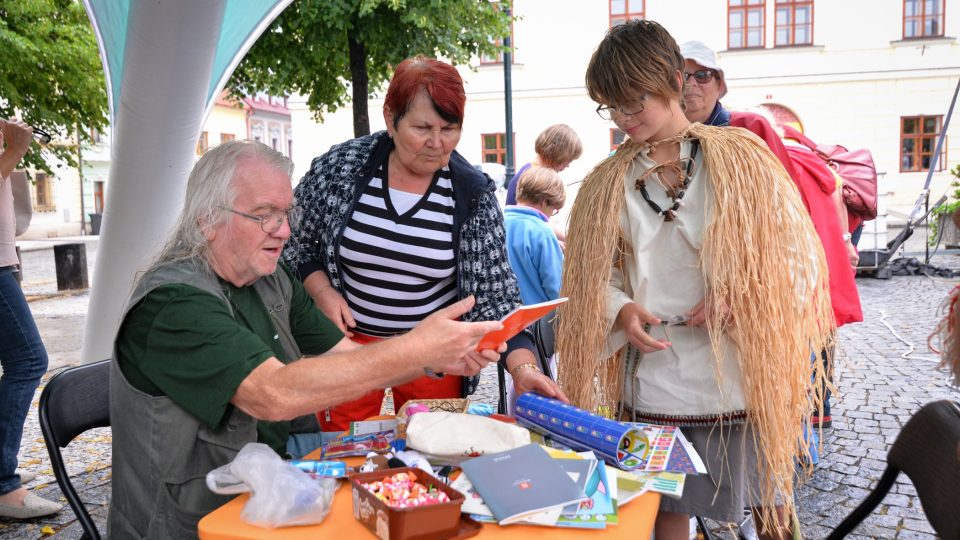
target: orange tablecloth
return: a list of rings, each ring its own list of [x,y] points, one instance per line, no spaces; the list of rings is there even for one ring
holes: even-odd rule
[[[342,481],[335,496],[331,512],[320,525],[268,529],[252,526],[242,521],[239,514],[250,495],[241,495],[204,517],[198,524],[200,540],[301,539],[305,540],[375,538],[373,534],[353,517],[350,482]],[[534,534],[550,534],[552,539],[581,538],[626,539],[650,538],[659,505],[660,495],[656,493],[646,493],[619,509],[619,524],[602,530],[555,528],[521,525],[500,526],[495,524],[484,524],[478,536],[482,538],[514,538]],[[363,460],[355,459],[352,463],[357,464]],[[311,453],[310,458],[318,458]]]

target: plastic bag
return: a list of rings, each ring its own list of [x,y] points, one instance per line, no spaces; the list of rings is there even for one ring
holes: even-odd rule
[[[285,526],[319,524],[329,513],[337,486],[336,480],[331,478],[315,479],[279,457],[269,446],[259,443],[248,443],[240,451],[232,462],[209,472],[206,477],[207,487],[218,494],[233,495],[249,491],[253,493],[240,514],[244,521],[257,526],[271,528]]]

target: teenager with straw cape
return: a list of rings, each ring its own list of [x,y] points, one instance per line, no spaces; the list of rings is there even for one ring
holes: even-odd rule
[[[831,329],[830,302],[823,251],[800,198],[787,173],[762,141],[744,130],[689,124],[681,105],[684,61],[673,38],[655,21],[634,21],[610,29],[590,60],[585,83],[600,115],[611,120],[631,138],[612,156],[598,165],[583,182],[571,214],[562,294],[570,298],[559,314],[558,345],[561,386],[574,403],[590,410],[618,411],[622,419],[679,425],[707,463],[708,474],[688,477],[682,499],[663,498],[655,529],[658,540],[687,537],[690,514],[737,522],[744,507],[754,507],[764,539],[784,537],[793,511],[794,462],[804,452],[803,421],[818,404],[822,365],[810,366],[809,351],[822,349]]]

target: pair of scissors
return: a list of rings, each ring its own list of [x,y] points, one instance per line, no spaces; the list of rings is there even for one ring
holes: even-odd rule
[[[660,323],[653,325],[648,323],[644,325],[644,332],[649,333],[653,326],[664,326],[662,327],[686,326],[691,318],[686,315],[675,315],[666,318],[662,318]]]
[[[662,320],[661,324],[668,327],[673,326],[686,326],[691,318],[686,315],[675,315],[663,320]]]

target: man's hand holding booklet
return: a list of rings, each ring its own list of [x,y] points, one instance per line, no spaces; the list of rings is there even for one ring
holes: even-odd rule
[[[549,313],[561,304],[567,301],[566,296],[557,299],[535,304],[520,306],[500,320],[504,327],[500,330],[488,333],[481,339],[477,347],[478,351],[486,349],[496,349],[501,345],[524,329]]]

